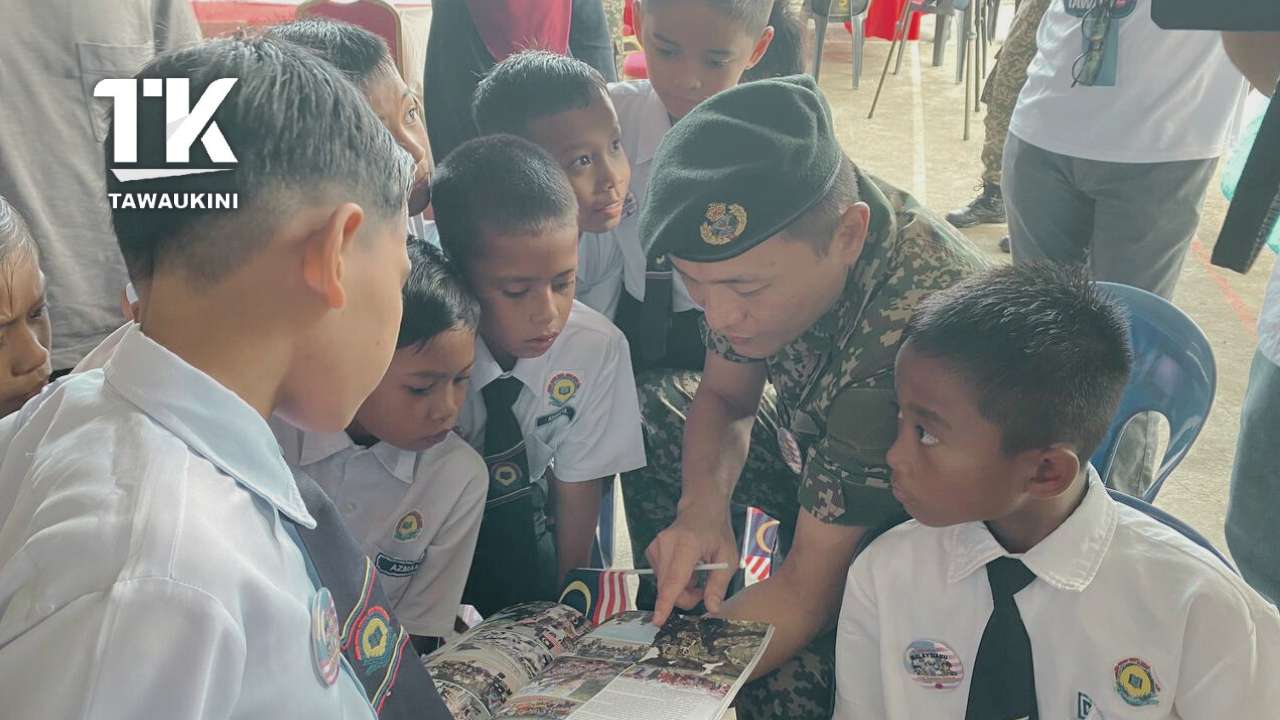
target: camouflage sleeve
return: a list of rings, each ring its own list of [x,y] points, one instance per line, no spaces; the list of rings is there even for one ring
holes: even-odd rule
[[[706,322],[705,317],[700,317],[699,322],[704,344],[711,351],[732,362],[745,364],[763,362],[763,360],[744,356],[736,353],[727,339],[710,329]]]
[[[806,462],[799,490],[799,504],[822,522],[844,525],[874,527],[902,518],[903,510],[891,493],[886,455],[896,436],[897,413],[891,372],[842,390],[832,403],[825,436],[812,447]]]

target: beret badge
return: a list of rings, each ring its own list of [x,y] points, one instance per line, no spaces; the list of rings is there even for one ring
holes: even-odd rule
[[[701,225],[700,232],[701,238],[706,244],[717,246],[728,244],[738,239],[745,231],[747,223],[747,211],[739,204],[713,203],[708,206],[705,216],[706,221]]]

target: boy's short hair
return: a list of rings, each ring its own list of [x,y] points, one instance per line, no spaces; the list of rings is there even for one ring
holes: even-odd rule
[[[1112,421],[1129,376],[1132,354],[1125,312],[1096,288],[1082,268],[1043,263],[1001,267],[966,279],[951,288],[934,293],[922,301],[906,328],[907,342],[915,353],[946,362],[972,385],[982,416],[1002,430],[1002,448],[1007,455],[1067,442],[1085,462],[1100,445]]]
[[[411,268],[402,292],[403,302],[403,314],[397,342],[397,350],[412,346],[423,347],[438,334],[453,329],[477,330],[480,318],[480,305],[439,248],[412,236],[406,244]]]
[[[238,37],[213,40],[157,56],[138,73],[137,78],[188,78],[190,98],[198,99],[215,79],[237,79],[213,117],[238,163],[229,171],[123,183],[107,168],[108,193],[236,193],[239,209],[112,209],[112,222],[132,281],[149,279],[160,260],[174,259],[195,279],[212,283],[243,264],[260,247],[263,236],[313,198],[333,194],[337,200],[358,202],[371,218],[390,219],[403,212],[413,173],[413,163],[369,107],[362,94],[331,65],[306,50],[285,41],[264,37]],[[165,133],[154,131],[163,120],[163,101],[139,101],[138,164],[163,167],[165,155]],[[114,123],[105,142],[109,159],[115,132]],[[200,142],[191,147],[196,156],[203,151]],[[146,102],[159,102],[148,110]]]
[[[515,54],[498,63],[478,85],[473,99],[472,110],[477,127],[482,135],[505,133],[521,136],[527,135],[529,124],[534,120],[571,110],[587,108],[596,97],[608,95],[607,83],[599,71],[583,61],[547,51],[531,50]]]
[[[444,253],[464,271],[476,253],[485,232],[505,234],[531,232],[564,225],[577,225],[578,209],[576,196],[563,170],[545,150],[527,140],[511,135],[495,135],[471,140],[455,149],[437,169],[433,179],[433,207]]]
[[[268,37],[287,41],[305,48],[337,67],[347,78],[363,90],[367,90],[370,80],[381,73],[395,70],[388,48],[383,39],[362,28],[341,22],[317,18],[308,18],[270,27],[265,31]]]
[[[4,197],[0,195],[0,267],[6,266],[22,253],[38,254],[38,250],[25,219]]]
[[[759,35],[768,25],[775,0],[704,0],[699,0],[734,21],[741,23],[750,34]],[[688,3],[690,0],[642,0],[640,4],[641,13],[647,8],[678,3]],[[780,4],[788,0],[776,0]]]

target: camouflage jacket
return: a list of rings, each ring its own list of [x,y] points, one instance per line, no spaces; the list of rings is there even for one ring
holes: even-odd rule
[[[807,332],[767,360],[768,377],[778,393],[779,426],[792,434],[799,449],[803,468],[799,476],[778,480],[797,483],[799,505],[823,522],[874,527],[901,514],[901,508],[889,490],[889,472],[885,456],[897,433],[893,366],[906,324],[919,301],[930,292],[948,287],[987,264],[980,254],[957,230],[920,205],[909,194],[858,171],[859,198],[870,206],[869,232],[860,258],[850,272],[842,296]],[[706,339],[709,349],[735,362],[760,362],[737,355],[725,338],[708,331]]]

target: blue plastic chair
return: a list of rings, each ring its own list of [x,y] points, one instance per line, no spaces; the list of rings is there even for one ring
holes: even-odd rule
[[[1109,493],[1119,503],[1135,509],[1145,514],[1166,526],[1178,532],[1197,545],[1207,550],[1217,557],[1234,572],[1237,572],[1231,562],[1220,552],[1216,549],[1208,539],[1182,521],[1166,512],[1140,499],[1110,488]]]
[[[1141,498],[1149,503],[1153,501],[1165,480],[1182,460],[1200,433],[1214,400],[1216,388],[1216,366],[1209,342],[1195,322],[1171,303],[1149,292],[1128,285],[1100,282],[1096,285],[1124,306],[1128,313],[1134,354],[1133,370],[1115,417],[1103,442],[1092,458],[1092,463],[1108,487],[1119,436],[1139,413],[1151,411],[1163,415],[1170,425],[1170,440],[1153,482]]]

